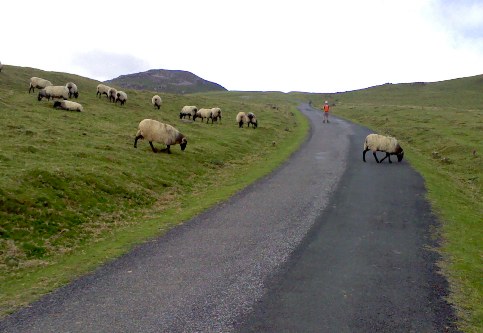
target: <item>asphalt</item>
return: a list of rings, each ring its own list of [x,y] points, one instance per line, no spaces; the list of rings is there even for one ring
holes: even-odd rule
[[[31,305],[0,321],[0,332],[314,332],[452,332],[453,311],[444,300],[447,290],[446,282],[437,272],[436,263],[439,258],[430,248],[437,245],[430,232],[438,223],[426,201],[423,179],[405,162],[376,164],[371,155],[367,163],[362,163],[362,143],[369,130],[334,117],[329,124],[323,124],[321,113],[304,104],[299,108],[311,121],[311,132],[305,143],[283,166],[235,195],[155,240],[136,247],[133,251],[39,300]]]

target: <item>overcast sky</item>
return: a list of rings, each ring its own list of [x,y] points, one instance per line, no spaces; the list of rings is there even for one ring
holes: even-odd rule
[[[102,81],[122,75],[154,69],[186,70],[231,90],[333,92],[353,90],[386,83],[431,82],[483,74],[483,0],[289,0],[252,0],[234,1],[220,0],[124,1],[64,1],[56,0],[46,1],[2,1],[0,24],[0,61],[5,64],[38,68],[43,70],[73,73]]]

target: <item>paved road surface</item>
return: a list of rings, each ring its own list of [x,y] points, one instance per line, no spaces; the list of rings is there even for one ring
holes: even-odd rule
[[[312,131],[307,141],[289,161],[269,176],[158,239],[138,247],[128,254],[46,297],[0,322],[0,332],[228,332],[232,331],[271,332],[422,332],[442,332],[452,314],[439,295],[445,292],[445,282],[434,273],[435,254],[422,249],[431,242],[428,231],[435,222],[424,199],[423,181],[405,162],[377,165],[369,155],[368,163],[362,163],[362,141],[368,130],[333,117],[330,124],[322,124],[321,114],[304,104],[301,109],[312,123]]]

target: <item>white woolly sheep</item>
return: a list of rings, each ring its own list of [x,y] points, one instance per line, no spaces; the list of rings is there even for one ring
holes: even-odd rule
[[[152,103],[155,108],[156,106],[158,110],[160,109],[162,102],[162,100],[160,96],[158,95],[154,95],[152,98]]]
[[[75,97],[77,99],[79,95],[77,86],[76,84],[72,82],[68,82],[66,85],[69,91],[69,98]]]
[[[245,112],[239,112],[236,117],[236,121],[239,125],[239,128],[243,128],[243,124],[246,123],[248,123],[248,118]]]
[[[209,119],[211,119],[213,124],[213,113],[212,109],[202,108],[200,109],[199,109],[193,117],[194,122],[196,118],[201,118],[201,122],[203,122],[206,117],[208,125]]]
[[[110,102],[116,102],[117,96],[117,89],[110,87],[108,91],[107,97],[108,97]]]
[[[212,121],[217,121],[219,118],[221,123],[222,114],[221,109],[218,107],[214,107],[216,108],[212,108]]]
[[[49,86],[52,86],[52,83],[50,81],[37,77],[31,77],[30,80],[29,89],[29,93],[31,92],[35,92],[35,88],[42,89],[43,89]]]
[[[138,139],[143,139],[148,140],[153,152],[158,152],[158,150],[153,146],[152,141],[157,142],[165,144],[167,148],[160,151],[166,151],[170,154],[171,153],[170,148],[171,145],[180,144],[181,150],[184,151],[186,147],[187,143],[187,138],[182,134],[178,130],[172,126],[168,124],[162,123],[158,121],[150,119],[143,119],[139,124],[134,143],[134,147],[137,148],[137,143]]]
[[[388,158],[390,164],[391,162],[390,155],[396,155],[399,163],[403,158],[404,154],[403,150],[396,139],[392,137],[376,134],[369,134],[366,138],[364,144],[363,157],[363,161],[366,162],[365,155],[368,150],[371,150],[377,163],[382,163],[384,159]],[[377,151],[385,152],[386,156],[381,160],[379,161],[376,154]]]
[[[116,105],[118,101],[119,101],[121,105],[124,105],[127,100],[127,94],[123,91],[117,91],[117,97],[115,101]]]
[[[40,90],[38,94],[38,101],[42,101],[42,98],[47,98],[47,100],[50,100],[50,98],[54,99],[55,98],[61,98],[65,100],[67,100],[69,96],[69,89],[65,86],[48,86],[45,88]]]
[[[196,117],[196,112],[197,114],[198,108],[195,106],[184,106],[181,111],[180,114],[180,119],[184,119],[187,115],[190,120],[193,115],[193,121]]]
[[[110,87],[106,85],[102,84],[98,84],[97,86],[97,90],[96,95],[97,96],[101,97],[104,93],[108,99],[109,97],[108,93],[110,88]]]
[[[253,128],[257,128],[258,124],[256,117],[252,112],[251,112],[247,114],[247,120],[248,118],[247,125],[249,128],[250,126],[251,123]]]
[[[55,101],[53,107],[56,108],[64,110],[73,111],[83,112],[83,108],[82,105],[76,102],[65,100],[61,100],[63,101]]]

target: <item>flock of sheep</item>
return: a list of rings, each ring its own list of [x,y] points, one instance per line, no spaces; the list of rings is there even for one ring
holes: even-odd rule
[[[52,107],[65,110],[83,112],[83,108],[81,104],[67,99],[72,98],[78,98],[79,92],[76,84],[72,82],[68,82],[65,86],[54,86],[50,81],[37,77],[30,78],[29,93],[33,92],[39,88],[38,97],[39,102],[44,98],[48,100],[57,98]],[[147,139],[154,153],[158,151],[153,145],[153,142],[158,142],[166,145],[166,149],[161,150],[171,154],[170,146],[179,144],[184,151],[187,144],[187,138],[174,127],[151,119],[144,119],[139,124],[134,143],[136,149],[138,139]],[[203,123],[206,118],[206,124],[221,121],[222,117],[222,112],[219,107],[198,109],[196,106],[184,106],[180,113],[180,119],[188,118],[194,121],[199,117]],[[99,84],[97,87],[96,96],[101,97],[105,94],[110,102],[125,104],[128,98],[126,93],[104,84]],[[241,128],[246,123],[248,127],[257,128],[258,123],[255,115],[251,112],[247,114],[243,112],[239,112],[236,117],[236,121]],[[151,100],[153,106],[159,110],[162,104],[162,98],[158,95],[154,95]]]

